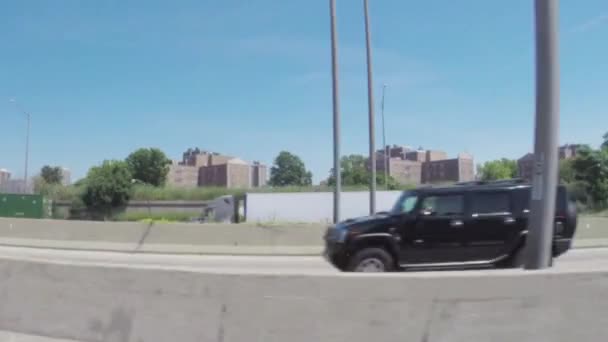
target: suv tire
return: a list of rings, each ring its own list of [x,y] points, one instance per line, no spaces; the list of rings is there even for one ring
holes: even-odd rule
[[[381,248],[366,248],[357,252],[350,261],[347,267],[347,271],[352,272],[389,272],[395,269],[394,259],[387,251]]]

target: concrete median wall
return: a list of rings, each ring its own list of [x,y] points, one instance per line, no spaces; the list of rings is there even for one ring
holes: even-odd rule
[[[108,251],[201,254],[247,254],[318,255],[322,250],[322,237],[327,225],[321,224],[295,224],[273,225],[241,224],[159,224],[76,221],[14,219],[0,218],[0,245]],[[590,217],[581,217],[574,247],[608,246],[608,218]]]
[[[51,220],[8,219],[0,218],[0,245],[108,251],[213,254],[319,254],[322,246],[322,234],[327,226],[319,224],[291,224],[282,226],[249,224],[156,224],[117,222],[69,221]]]
[[[0,260],[0,330],[81,341],[130,342],[164,342],[168,341],[193,342],[285,342],[335,341],[368,342],[422,341],[426,342],[513,341],[603,341],[608,334],[608,288],[608,273],[534,273],[516,270],[510,273],[474,272],[466,276],[446,273],[364,276],[359,275],[317,276],[243,275],[194,273],[166,270],[93,267]]]

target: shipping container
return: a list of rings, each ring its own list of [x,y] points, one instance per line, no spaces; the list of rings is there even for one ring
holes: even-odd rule
[[[4,194],[0,193],[0,217],[27,218],[43,218],[46,214],[44,209],[45,207],[45,203],[42,195],[18,194]]]

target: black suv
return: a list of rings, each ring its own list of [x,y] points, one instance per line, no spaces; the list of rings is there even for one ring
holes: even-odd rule
[[[526,239],[531,187],[519,179],[506,181],[461,183],[453,186],[419,188],[402,194],[390,212],[379,213],[373,216],[346,220],[328,228],[324,237],[326,245],[324,256],[339,270],[361,272],[379,272],[403,269],[457,267],[455,268],[492,266],[505,267],[518,267],[523,263],[522,252]],[[558,188],[554,230],[553,257],[564,253],[570,248],[577,224],[576,206],[568,199],[566,188],[560,184]]]

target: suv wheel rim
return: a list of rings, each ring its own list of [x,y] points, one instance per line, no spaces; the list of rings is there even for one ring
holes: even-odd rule
[[[384,263],[380,260],[376,258],[368,258],[370,259],[365,259],[360,262],[356,269],[357,272],[384,272],[385,268]]]

